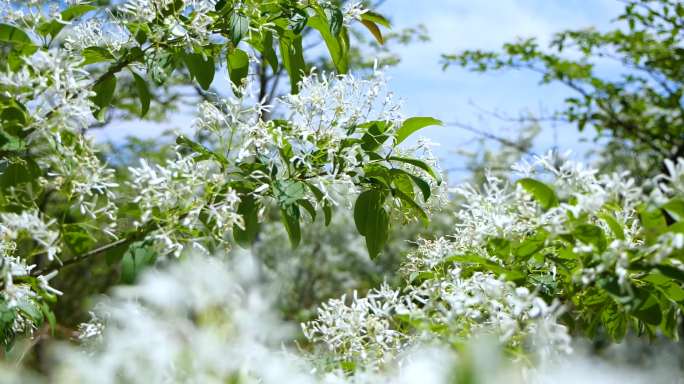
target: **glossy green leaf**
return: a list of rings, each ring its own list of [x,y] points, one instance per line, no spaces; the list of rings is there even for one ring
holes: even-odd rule
[[[114,95],[117,81],[115,75],[110,74],[102,78],[98,83],[93,86],[93,90],[96,95],[92,99],[95,108],[93,108],[93,113],[96,118],[100,120],[104,117],[104,113],[107,107],[110,105]]]
[[[84,58],[82,65],[86,65],[108,61],[112,61],[115,59],[108,49],[102,47],[94,46],[85,48],[81,53]]]
[[[605,250],[607,246],[607,241],[604,233],[602,229],[596,225],[588,224],[581,224],[575,228],[573,234],[581,241],[586,244],[590,244],[596,246],[597,250],[601,252]]]
[[[442,180],[440,175],[430,166],[425,162],[421,160],[417,159],[403,157],[391,156],[388,160],[401,162],[413,165],[421,169],[427,173],[436,180],[438,184],[441,184]]]
[[[517,181],[526,191],[532,195],[542,208],[542,209],[547,210],[559,204],[558,198],[552,188],[542,182],[529,178],[524,178]]]
[[[134,72],[133,71],[133,75],[136,88],[141,105],[140,114],[141,118],[145,116],[149,110],[150,105],[151,101],[151,94],[148,86],[145,80],[141,76]]]
[[[370,259],[374,259],[379,255],[387,241],[389,234],[389,216],[383,207],[380,206],[373,210],[371,215],[368,218],[366,225],[366,231],[365,240]]]
[[[299,91],[299,84],[305,72],[306,68],[303,54],[302,39],[299,35],[293,39],[280,39],[279,44],[283,65],[287,71],[290,79],[291,89],[291,94],[297,94]]]
[[[237,12],[232,12],[229,17],[229,35],[232,42],[234,46],[237,46],[244,36],[246,36],[249,30],[249,19],[245,16]]]
[[[281,220],[285,228],[291,243],[292,248],[296,248],[300,244],[301,240],[300,217],[300,212],[298,207],[296,203],[280,209],[281,216]]]
[[[366,227],[372,210],[382,203],[379,202],[384,199],[381,192],[376,190],[369,190],[361,193],[357,198],[354,208],[354,218],[357,231],[364,236],[366,235]]]
[[[673,198],[666,203],[662,207],[669,215],[677,221],[684,221],[684,201],[680,198]]]
[[[384,38],[380,29],[376,23],[372,21],[368,20],[361,20],[362,25],[364,25],[371,33],[379,44],[384,44]]]
[[[319,14],[308,19],[308,25],[317,30],[321,35],[327,47],[335,67],[339,73],[343,74],[348,72],[349,66],[348,51],[349,47],[346,35],[346,28],[343,28],[339,35],[333,35],[330,31],[330,27],[326,19]]]
[[[215,66],[213,58],[211,56],[203,57],[203,55],[196,53],[188,54],[183,56],[184,62],[192,78],[197,80],[202,89],[208,90],[214,78],[215,72]]]
[[[3,42],[12,45],[14,51],[23,54],[30,54],[36,51],[37,48],[26,32],[18,28],[8,24],[0,24],[0,42]]]
[[[417,131],[421,129],[429,126],[442,125],[443,123],[439,120],[435,119],[431,117],[412,117],[407,119],[403,122],[401,127],[397,131],[395,136],[396,138],[396,146],[402,142],[411,135]]]
[[[237,244],[244,248],[249,248],[255,241],[260,229],[260,225],[258,215],[259,206],[254,198],[251,194],[247,194],[243,196],[242,195],[240,203],[238,206],[237,213],[242,216],[244,223],[244,228],[241,228],[237,225],[233,225],[233,236]]]
[[[155,263],[157,257],[156,253],[152,248],[147,246],[143,242],[132,243],[124,255],[121,262],[121,281],[125,284],[133,284],[142,271]]]
[[[389,20],[382,15],[378,13],[371,10],[368,10],[361,15],[361,19],[371,21],[375,23],[379,24],[387,28],[391,28],[391,24]]]
[[[606,222],[616,238],[620,240],[624,240],[625,238],[624,231],[622,226],[611,214],[606,213],[598,215]]]
[[[236,87],[241,87],[243,84],[243,80],[247,77],[249,70],[249,57],[247,53],[240,49],[235,48],[228,55],[228,68],[229,76],[231,80]]]

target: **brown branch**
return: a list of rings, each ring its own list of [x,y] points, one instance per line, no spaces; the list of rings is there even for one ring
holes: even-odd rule
[[[503,145],[514,149],[524,154],[533,155],[525,146],[521,145],[503,137],[498,136],[488,132],[482,131],[473,127],[469,125],[457,122],[449,122],[444,124],[445,126],[449,127],[449,126],[458,128],[475,134],[482,137],[498,142]]]

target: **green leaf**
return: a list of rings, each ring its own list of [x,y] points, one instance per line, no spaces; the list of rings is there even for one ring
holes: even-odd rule
[[[402,191],[396,188],[394,191],[395,196],[399,198],[402,202],[404,204],[413,210],[421,220],[424,226],[427,227],[429,224],[429,218],[427,214],[420,205],[415,202],[410,196],[406,194]]]
[[[364,236],[366,235],[366,226],[369,220],[369,216],[373,213],[370,212],[378,205],[380,200],[384,200],[382,192],[375,190],[368,190],[359,194],[355,203],[354,212],[354,218],[357,231]]]
[[[306,11],[298,8],[294,8],[292,13],[289,19],[289,27],[295,35],[299,35],[303,30],[306,27],[309,17]]]
[[[44,36],[56,37],[67,24],[66,22],[71,21],[91,11],[97,10],[97,7],[86,4],[75,4],[61,12],[62,23],[56,20],[52,20],[38,26],[37,31]]]
[[[95,6],[86,4],[76,4],[71,6],[65,10],[61,12],[62,20],[65,21],[70,21],[87,13],[99,9]]]
[[[276,180],[273,185],[273,190],[274,196],[277,200],[280,206],[283,207],[295,204],[299,200],[305,197],[307,187],[306,183],[300,181],[282,180]]]
[[[42,171],[39,165],[31,158],[27,158],[23,159],[17,159],[9,164],[4,170],[0,176],[0,186],[4,189],[11,187],[17,186],[24,183],[35,183],[37,178],[42,175]]]
[[[153,249],[140,242],[132,244],[123,256],[121,267],[121,281],[125,284],[133,284],[142,271],[148,267],[154,265],[157,256]]]
[[[402,157],[392,156],[387,159],[389,160],[403,162],[417,167],[423,170],[436,180],[438,184],[441,184],[442,180],[440,175],[435,172],[427,163],[423,161],[418,159],[408,158]]]
[[[389,137],[386,133],[389,127],[388,123],[385,121],[370,121],[356,127],[365,130],[365,132],[361,138],[362,143],[361,146],[365,151],[374,151],[382,145]]]
[[[145,80],[141,76],[132,71],[137,91],[141,104],[140,116],[143,117],[146,115],[149,110],[150,105],[151,101],[151,95],[147,84]]]
[[[30,54],[36,51],[37,48],[26,32],[18,28],[8,24],[0,24],[0,41],[11,45],[15,51],[24,54]]]
[[[369,253],[369,256],[372,260],[376,258],[382,250],[389,236],[389,216],[383,207],[380,206],[373,210],[371,215],[368,217],[368,221],[366,224],[366,237],[365,235],[367,249]]]
[[[205,160],[212,159],[216,161],[224,168],[228,167],[229,163],[227,159],[222,155],[213,151],[198,143],[182,135],[179,135],[176,140],[176,144],[190,148],[194,152],[199,155],[193,158],[196,161],[201,161]]]
[[[247,53],[240,49],[235,48],[228,55],[228,68],[229,76],[234,85],[238,87],[242,87],[243,81],[247,76],[249,71],[249,57]]]
[[[527,260],[533,255],[543,249],[545,246],[548,235],[545,231],[540,231],[531,236],[526,238],[516,247],[514,252],[516,257],[521,260]]]
[[[299,90],[299,84],[306,69],[303,55],[302,40],[301,36],[290,39],[280,38],[279,44],[283,65],[287,71],[290,79],[291,89],[291,94],[297,94]]]
[[[614,304],[607,307],[601,314],[601,319],[605,327],[608,334],[614,342],[620,342],[624,337],[626,333],[627,325],[627,320],[624,314],[617,310],[617,306]]]
[[[391,24],[390,24],[389,20],[382,15],[378,13],[368,10],[361,15],[361,19],[371,21],[375,23],[379,24],[387,28],[391,28]]]
[[[616,238],[620,240],[624,240],[625,238],[624,231],[621,224],[610,214],[606,213],[598,215],[606,222]]]
[[[639,217],[643,228],[644,235],[648,243],[650,244],[668,229],[666,219],[663,213],[660,209],[649,209],[645,205],[638,208]]]
[[[300,212],[298,207],[296,204],[292,204],[280,209],[281,216],[281,220],[288,234],[292,247],[292,248],[296,248],[300,244],[301,240],[300,220]]]
[[[673,198],[666,203],[662,207],[669,215],[677,221],[684,221],[684,201],[680,198]]]
[[[662,320],[662,312],[657,300],[654,296],[644,289],[639,289],[637,294],[640,303],[632,313],[637,318],[643,321],[644,323],[656,326],[660,324]]]
[[[269,63],[274,74],[278,71],[278,58],[273,46],[273,33],[270,31],[266,31],[264,34],[262,44],[262,53],[267,62]]]
[[[595,225],[589,224],[581,224],[576,227],[573,233],[577,238],[586,244],[590,244],[595,246],[599,252],[603,252],[607,246],[607,242],[603,230],[599,227]]]
[[[319,14],[308,19],[308,24],[309,26],[319,31],[327,47],[334,65],[338,72],[342,74],[347,73],[349,68],[348,53],[349,48],[348,43],[345,39],[346,33],[346,28],[341,29],[343,33],[334,36],[330,31],[330,27],[324,16]]]
[[[301,206],[307,211],[310,216],[312,220],[312,222],[315,222],[316,218],[316,211],[312,203],[307,200],[305,199],[301,199],[296,202]]]
[[[327,226],[330,224],[332,216],[332,208],[330,204],[327,203],[323,205],[324,216],[325,220],[325,225]]]
[[[91,99],[95,105],[93,109],[93,113],[96,118],[100,120],[104,117],[104,113],[107,107],[110,105],[114,95],[116,87],[116,78],[113,74],[105,75],[103,79],[93,86],[93,91],[97,94]]]
[[[91,46],[93,47],[88,47],[81,51],[81,55],[85,58],[81,65],[85,65],[107,61],[111,61],[115,59],[113,55],[106,48],[95,46]]]
[[[36,303],[31,300],[27,298],[22,298],[17,301],[17,308],[27,317],[35,324],[40,324],[43,320],[43,314],[40,307],[38,307]]]
[[[405,120],[402,125],[397,131],[395,137],[396,137],[396,141],[395,145],[398,145],[415,132],[423,128],[430,126],[439,125],[441,126],[443,123],[439,120],[435,119],[431,117],[412,117]]]
[[[191,53],[183,56],[185,64],[192,78],[196,79],[203,90],[208,90],[213,80],[215,73],[215,67],[213,58],[211,56],[203,57],[203,55],[196,53]]]
[[[385,194],[377,190],[368,190],[361,193],[357,198],[354,209],[354,214],[355,224],[359,233],[365,237],[366,243],[370,258],[373,259],[378,255],[386,243],[389,233],[389,216],[384,208],[383,204],[385,199]]]
[[[660,264],[655,268],[659,271],[664,275],[672,279],[677,280],[680,284],[684,282],[684,271],[676,267],[670,265]]]
[[[259,207],[256,201],[252,195],[246,194],[248,195],[243,196],[236,212],[243,217],[244,225],[244,230],[237,225],[233,225],[233,236],[237,244],[244,248],[249,248],[255,241],[260,228],[260,224],[258,218],[258,213]]]
[[[361,20],[362,25],[364,25],[371,33],[379,44],[384,44],[384,39],[382,33],[376,23],[372,21],[368,20]]]
[[[249,27],[249,19],[245,16],[236,12],[232,12],[229,17],[229,32],[230,38],[234,46],[237,46],[244,36],[248,33]]]
[[[531,194],[544,210],[547,210],[559,204],[558,198],[552,188],[542,182],[529,178],[524,178],[517,181],[527,192]]]
[[[51,310],[49,306],[46,302],[42,302],[40,306],[42,312],[45,318],[46,319],[47,319],[51,334],[54,336],[54,333],[56,329],[56,324],[57,324],[55,315]]]
[[[327,18],[328,23],[330,27],[330,32],[334,37],[340,34],[343,24],[343,14],[341,10],[337,7],[333,6],[324,7],[324,12]]]

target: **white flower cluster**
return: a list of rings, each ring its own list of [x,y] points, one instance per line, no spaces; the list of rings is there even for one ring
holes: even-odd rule
[[[303,333],[310,341],[323,343],[334,354],[334,358],[343,361],[358,361],[367,367],[389,361],[400,352],[407,340],[407,336],[393,328],[394,317],[400,312],[405,314],[403,299],[399,293],[384,285],[379,289],[370,290],[365,297],[359,297],[355,291],[348,305],[345,296],[339,299],[332,299],[322,304],[318,311],[317,319],[302,325]]]
[[[96,307],[106,326],[101,331],[101,345],[85,355],[80,349],[66,346],[56,351],[60,362],[53,379],[56,383],[162,383],[169,382],[192,383],[222,383],[234,381],[242,383],[279,383],[283,381],[306,383],[314,382],[301,362],[285,350],[279,350],[279,345],[290,333],[291,329],[280,322],[271,311],[271,301],[259,281],[256,266],[248,255],[240,255],[240,262],[229,266],[217,258],[192,257],[188,260],[174,265],[168,271],[148,273],[137,286],[119,288],[112,297]]]
[[[0,239],[0,314],[5,322],[8,318],[12,323],[10,329],[16,334],[31,333],[42,315],[35,315],[41,311],[37,308],[40,294],[63,295],[60,291],[49,286],[49,282],[57,273],[55,272],[37,277],[37,286],[31,284],[28,279],[36,265],[28,265],[20,258],[13,256],[16,246],[14,242],[4,239]]]
[[[349,137],[348,130],[366,121],[375,120],[396,122],[400,117],[399,108],[386,88],[385,80],[380,71],[366,81],[352,76],[320,76],[313,74],[302,81],[300,94],[287,96],[280,101],[290,114],[285,127],[273,121],[263,121],[258,117],[269,107],[258,104],[244,108],[243,98],[201,103],[194,126],[206,149],[214,152],[216,156],[198,153],[187,156],[181,155],[163,165],[149,165],[143,161],[140,167],[129,168],[133,176],[130,184],[137,193],[133,201],[140,205],[142,213],[138,225],[152,220],[163,225],[154,235],[164,243],[167,250],[179,254],[184,247],[183,237],[193,238],[193,245],[201,246],[202,236],[193,231],[203,226],[200,215],[206,212],[216,225],[212,236],[219,240],[235,224],[242,226],[242,217],[235,213],[238,200],[232,189],[221,190],[232,179],[242,163],[257,160],[264,166],[250,172],[248,177],[257,184],[251,193],[262,207],[272,202],[273,180],[290,179],[294,171],[321,191],[325,202],[334,205],[338,204],[334,197],[336,190],[355,191],[356,175],[363,175],[363,161],[359,162],[358,156],[366,156],[359,143],[343,146],[343,138]],[[432,182],[434,196],[444,196],[445,189]],[[427,157],[426,147],[422,145],[414,150]],[[307,190],[306,197],[318,204],[322,204]],[[288,158],[283,157],[284,149],[290,152]],[[217,193],[222,194],[220,199],[214,198]],[[345,164],[346,168],[341,170],[339,164]]]
[[[536,348],[570,353],[570,338],[565,328],[555,321],[561,311],[558,304],[550,305],[525,288],[517,288],[512,284],[485,273],[477,272],[466,278],[461,277],[459,268],[453,268],[446,278],[430,279],[417,286],[409,286],[400,293],[385,286],[371,291],[364,297],[353,297],[349,305],[344,298],[331,300],[321,306],[316,320],[302,325],[305,335],[313,342],[322,343],[332,352],[335,359],[358,362],[364,366],[379,365],[402,353],[405,348],[422,343],[451,342],[484,332],[495,332],[503,343],[509,342],[515,345],[525,341],[544,343]]]
[[[387,79],[382,71],[376,70],[369,78],[365,79],[358,78],[350,74],[341,76],[332,74],[328,75],[324,74],[318,75],[314,73],[302,79],[299,93],[286,95],[280,100],[291,114],[288,120],[294,124],[298,132],[303,138],[319,139],[327,137],[334,138],[342,138],[348,129],[362,123],[373,120],[392,122],[399,122],[402,118],[401,105],[395,98],[393,93],[388,90]]]
[[[14,241],[26,238],[34,240],[44,251],[49,260],[53,260],[60,251],[60,247],[57,243],[59,236],[58,232],[49,228],[54,224],[55,220],[44,221],[37,210],[31,211],[24,211],[20,213],[0,213],[0,239],[7,241]]]
[[[39,165],[46,165],[48,169],[46,177],[41,178],[44,187],[65,192],[70,204],[77,204],[82,214],[92,218],[103,217],[110,221],[105,230],[110,234],[116,213],[114,188],[118,185],[114,182],[114,171],[106,166],[97,156],[92,143],[80,133],[94,122],[91,109],[93,105],[90,74],[81,66],[82,57],[60,47],[45,51],[40,50],[29,56],[22,57],[24,64],[14,71],[9,68],[0,71],[0,82],[11,96],[27,108],[28,124],[24,129],[29,133],[25,139],[34,154],[40,157]]]
[[[160,254],[172,253],[178,257],[188,241],[195,247],[202,249],[202,235],[197,231],[208,227],[213,239],[223,243],[225,235],[232,229],[233,224],[243,227],[243,218],[236,212],[239,199],[234,190],[227,188],[223,191],[213,191],[212,188],[220,188],[228,183],[229,179],[227,174],[218,171],[218,164],[211,161],[197,161],[191,156],[178,155],[177,160],[168,160],[165,166],[160,165],[150,166],[145,160],[141,160],[141,168],[129,168],[133,177],[131,184],[137,194],[132,201],[140,206],[141,216],[136,225],[141,226],[151,221],[159,224],[159,229],[155,230],[150,237],[158,242]],[[203,222],[203,215],[207,215],[208,219]]]
[[[211,27],[213,20],[207,13],[215,11],[216,0],[184,0],[180,1],[168,0],[128,0],[119,7],[126,18],[121,22],[139,22],[144,23],[150,27],[152,34],[148,36],[151,40],[162,42],[170,40],[182,40],[188,47],[205,45],[212,34]]]
[[[661,363],[637,373],[637,368],[577,354],[561,360],[542,360],[539,367],[505,362],[495,342],[487,338],[477,337],[457,352],[442,343],[419,343],[406,348],[381,370],[362,364],[349,364],[346,370],[321,371],[318,367],[327,363],[324,355],[304,356],[284,346],[291,340],[293,328],[281,321],[272,310],[272,287],[260,276],[258,266],[249,255],[239,254],[232,263],[224,263],[220,257],[207,258],[195,255],[164,270],[147,272],[137,285],[118,288],[110,298],[101,300],[91,321],[80,328],[87,341],[85,350],[72,344],[53,346],[48,378],[20,374],[15,366],[3,366],[0,372],[0,381],[10,383],[154,383],[281,383],[362,384],[379,383],[406,384],[418,382],[429,384],[446,384],[468,379],[483,383],[509,382],[514,383],[534,383],[583,382],[596,377],[594,370],[599,369],[601,382],[612,382],[611,378],[619,378],[620,382],[637,384],[674,382],[682,375],[675,362],[659,357]],[[482,285],[465,287],[466,292],[491,295],[509,303],[511,310],[539,317],[549,310],[533,300],[532,295],[520,290],[510,290],[485,277],[475,279]],[[374,292],[364,303],[366,312],[381,317],[395,307],[401,295],[385,287]],[[541,334],[544,322],[534,331]],[[349,315],[346,311],[340,317],[346,321]]]
[[[77,23],[70,23],[73,24],[60,35],[64,42],[64,48],[75,53],[77,53],[89,47],[100,47],[115,52],[123,48],[128,41],[127,34],[119,24],[105,23],[102,19],[91,18]]]

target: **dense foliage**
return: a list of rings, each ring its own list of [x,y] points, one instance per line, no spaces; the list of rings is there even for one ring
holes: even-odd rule
[[[406,140],[425,127],[443,124],[432,117],[405,117],[378,64],[370,69],[361,49],[350,47],[358,27],[382,45],[390,22],[363,3],[319,0],[131,0],[110,3],[3,0],[0,17],[0,340],[4,348],[1,382],[109,383],[394,382],[555,382],[567,379],[585,342],[612,367],[606,352],[619,342],[644,352],[636,358],[647,375],[650,342],[678,352],[684,302],[684,163],[682,152],[679,26],[684,8],[669,0],[629,2],[623,17],[629,28],[607,33],[588,31],[561,33],[552,45],[560,55],[569,42],[584,55],[577,61],[541,52],[532,40],[507,46],[505,55],[475,51],[445,59],[483,70],[522,66],[543,72],[545,81],[560,80],[579,92],[584,99],[568,99],[567,120],[612,132],[611,146],[636,152],[653,162],[643,168],[605,158],[618,170],[610,172],[575,162],[557,152],[520,159],[506,151],[485,158],[470,182],[448,190],[427,140]],[[167,119],[170,109],[181,110],[180,93],[193,90],[195,114],[191,127],[147,141],[135,139],[109,147],[94,144],[87,132],[120,119]],[[590,61],[608,54],[616,50],[624,63],[651,76],[648,80],[630,71],[621,81],[601,80]],[[321,71],[311,66],[304,43],[313,36],[325,45],[328,56]],[[674,363],[657,377],[669,383],[682,373]],[[227,92],[217,92],[224,69]],[[349,71],[354,65],[365,68],[361,75]],[[278,86],[285,73],[290,87]],[[485,169],[495,163],[507,171]]]
[[[627,165],[641,176],[652,176],[665,170],[663,159],[674,161],[684,155],[684,112],[681,101],[684,77],[684,53],[681,43],[684,33],[684,5],[676,0],[639,0],[628,1],[624,11],[616,20],[620,22],[613,30],[604,32],[593,29],[570,30],[557,33],[547,49],[542,48],[535,38],[522,39],[514,43],[505,44],[502,52],[472,50],[443,56],[445,66],[457,64],[475,71],[527,70],[539,73],[542,83],[561,83],[576,94],[566,99],[566,108],[546,118],[563,120],[575,124],[580,131],[589,126],[610,140],[603,151],[609,168],[615,161]],[[616,63],[621,68],[617,74],[609,68]]]

